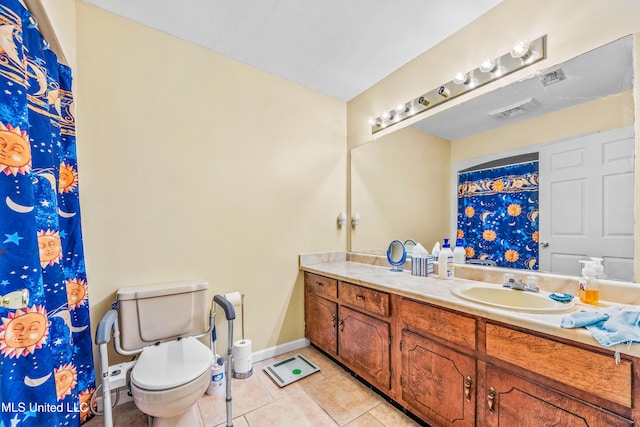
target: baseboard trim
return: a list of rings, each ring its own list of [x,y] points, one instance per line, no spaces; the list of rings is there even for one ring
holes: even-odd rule
[[[252,361],[257,362],[271,358],[288,352],[297,350],[309,346],[310,344],[309,340],[305,338],[302,338],[297,340],[289,342],[272,347],[252,353]]]

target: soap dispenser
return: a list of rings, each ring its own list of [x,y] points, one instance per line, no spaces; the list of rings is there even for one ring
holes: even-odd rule
[[[449,239],[445,238],[444,243],[440,252],[438,256],[438,274],[440,278],[445,279],[452,279],[454,276],[454,256],[449,243]]]
[[[594,257],[590,257],[591,262],[592,260],[594,270],[595,270],[597,279],[602,279],[606,278],[606,274],[604,272],[604,266],[602,265],[603,259],[601,258]]]
[[[454,261],[455,264],[465,264],[466,260],[466,252],[464,247],[464,243],[462,238],[458,238],[456,242],[456,245],[453,251]]]
[[[582,269],[582,276],[579,281],[579,300],[585,303],[597,305],[599,301],[599,285],[597,275],[599,269],[597,266],[595,261],[589,260],[580,260],[584,265]]]

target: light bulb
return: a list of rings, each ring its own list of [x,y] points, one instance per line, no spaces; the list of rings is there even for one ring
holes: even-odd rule
[[[481,72],[490,72],[496,69],[496,63],[492,59],[486,58],[481,64],[479,68]]]
[[[445,98],[448,98],[450,94],[450,90],[445,86],[441,86],[437,91],[438,95],[439,95]]]
[[[430,101],[426,98],[423,96],[421,96],[418,100],[417,102],[422,105],[426,107],[427,106],[430,104]]]
[[[385,112],[382,114],[382,118],[385,120],[389,119],[390,115],[389,112]]]
[[[512,49],[510,53],[513,58],[518,58],[522,59],[527,57],[530,53],[530,45],[528,41],[522,40],[518,42],[517,42]]]
[[[468,75],[464,73],[457,73],[453,78],[453,82],[456,84],[465,84],[468,80]]]
[[[406,108],[404,104],[401,104],[397,105],[395,109],[398,113],[403,112],[404,112]]]

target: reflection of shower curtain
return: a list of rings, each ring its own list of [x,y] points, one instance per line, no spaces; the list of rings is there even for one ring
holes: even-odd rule
[[[482,259],[495,261],[498,266],[538,270],[538,161],[517,164],[461,173],[458,182],[458,237],[464,238],[467,259]]]
[[[0,426],[77,426],[89,416],[89,398],[95,387],[87,289],[80,220],[74,119],[70,69],[58,63],[55,54],[48,49],[34,21],[18,0],[1,0],[0,5],[0,295],[0,401]],[[28,303],[21,308],[20,292],[23,288],[29,292]]]

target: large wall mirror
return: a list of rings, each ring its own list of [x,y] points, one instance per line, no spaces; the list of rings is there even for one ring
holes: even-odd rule
[[[495,168],[531,160],[532,155],[538,167],[537,207],[529,212],[528,218],[538,220],[536,237],[526,236],[529,246],[536,245],[535,257],[516,267],[565,274],[580,275],[579,260],[589,256],[603,257],[608,278],[633,281],[634,219],[634,153],[633,36],[627,36],[572,59],[433,115],[409,127],[402,128],[351,150],[351,212],[360,214],[360,224],[351,228],[351,251],[381,254],[391,240],[415,239],[430,251],[435,242],[458,237],[459,173]],[[489,208],[483,219],[491,215]]]

